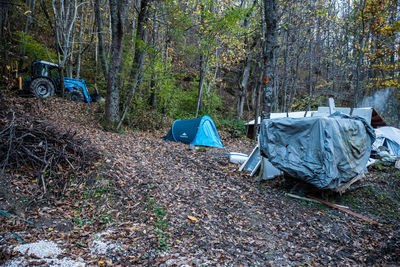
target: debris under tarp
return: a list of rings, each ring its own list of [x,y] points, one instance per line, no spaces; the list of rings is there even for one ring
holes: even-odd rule
[[[386,148],[389,155],[395,157],[400,158],[400,129],[399,129],[392,127],[386,126],[388,127],[383,127],[376,129],[375,128],[376,140],[374,143],[372,149],[376,151],[379,151],[381,146],[383,146]]]
[[[294,118],[287,118],[263,120],[261,125],[260,142],[261,154],[267,157],[274,166],[290,176],[304,181],[315,186],[320,189],[335,189],[359,175],[365,172],[367,163],[371,152],[371,146],[375,139],[375,135],[374,131],[370,125],[365,119],[358,117],[351,117],[341,113],[337,112],[328,117]]]
[[[236,164],[243,163],[248,159],[248,155],[241,153],[235,152],[231,152],[227,154],[224,154],[230,157],[229,158],[230,163]]]
[[[283,173],[272,165],[267,158],[263,157],[261,157],[260,152],[259,146],[257,145],[253,150],[252,152],[248,158],[242,165],[239,169],[239,172],[243,170],[249,171],[251,173],[248,175],[252,176],[257,173],[258,169],[259,170],[257,178],[257,180],[269,180],[283,174]]]

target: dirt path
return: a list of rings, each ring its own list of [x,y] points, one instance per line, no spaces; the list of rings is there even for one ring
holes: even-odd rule
[[[346,214],[321,206],[287,198],[282,189],[271,183],[258,183],[251,178],[237,172],[237,166],[228,163],[226,152],[233,151],[249,153],[254,145],[248,140],[223,138],[226,149],[207,148],[204,152],[191,150],[184,144],[165,142],[160,138],[163,133],[140,133],[116,134],[102,131],[98,125],[90,125],[80,119],[79,108],[87,112],[87,108],[79,105],[77,111],[71,111],[63,100],[53,100],[41,110],[47,117],[63,127],[77,130],[79,135],[90,139],[104,154],[106,163],[103,168],[103,175],[100,182],[106,185],[109,202],[106,214],[111,214],[111,218],[103,230],[108,230],[101,238],[104,250],[93,250],[99,240],[96,236],[95,228],[84,224],[74,226],[81,231],[81,240],[87,240],[82,248],[71,242],[63,245],[84,259],[87,264],[129,264],[173,266],[192,265],[268,265],[277,266],[290,265],[352,265],[395,264],[398,259],[395,255],[399,247],[398,239],[399,227],[395,226],[367,224]],[[60,240],[65,234],[52,233]],[[83,236],[84,229],[92,229]]]

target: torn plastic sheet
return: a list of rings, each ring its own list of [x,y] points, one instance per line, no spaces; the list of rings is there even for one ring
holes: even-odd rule
[[[229,159],[230,163],[237,164],[243,163],[244,162],[248,159],[248,155],[242,153],[234,152],[229,152],[231,153],[223,154],[229,156]]]
[[[386,126],[388,127],[382,127],[375,130],[376,136],[376,140],[373,145],[373,150],[378,151],[380,146],[384,146],[385,147],[389,150],[389,154],[395,157],[396,157],[400,158],[400,129],[394,128],[395,127],[390,127]]]
[[[371,146],[375,139],[375,134],[373,129],[365,119],[358,117],[351,117],[341,113],[337,112],[328,117],[292,118],[287,118],[263,120],[261,125],[260,144],[261,154],[269,159],[274,166],[289,175],[295,178],[300,179],[321,189],[334,189],[347,182],[357,175],[365,172],[367,163],[371,152]]]

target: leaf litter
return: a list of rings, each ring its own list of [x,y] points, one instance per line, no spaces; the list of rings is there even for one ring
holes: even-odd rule
[[[57,98],[43,100],[33,99],[13,99],[13,106],[23,105],[32,107],[28,112],[39,117],[63,131],[76,130],[76,137],[88,139],[102,155],[102,159],[93,161],[91,169],[96,173],[95,178],[77,170],[76,175],[82,177],[84,181],[76,184],[71,183],[65,190],[63,198],[50,198],[44,203],[32,203],[29,209],[14,209],[19,213],[23,212],[25,217],[41,224],[46,231],[42,233],[23,223],[2,220],[1,240],[4,244],[0,258],[9,261],[19,256],[11,249],[19,243],[9,234],[11,230],[18,233],[27,242],[50,240],[62,241],[64,252],[58,256],[90,265],[193,265],[269,265],[273,266],[290,265],[368,265],[397,264],[399,250],[399,223],[384,217],[387,221],[379,225],[368,224],[341,212],[286,197],[278,182],[260,183],[245,175],[237,172],[237,166],[229,163],[224,153],[234,151],[249,153],[254,145],[251,141],[241,138],[231,139],[228,134],[220,133],[227,150],[207,148],[205,152],[198,152],[183,144],[167,142],[160,139],[167,131],[151,132],[131,132],[121,134],[103,131],[96,118],[101,111],[97,104],[73,103]],[[18,195],[29,195],[34,198],[32,191],[41,189],[38,185],[32,185],[25,176],[9,175],[12,190]],[[64,223],[70,227],[57,227]]]

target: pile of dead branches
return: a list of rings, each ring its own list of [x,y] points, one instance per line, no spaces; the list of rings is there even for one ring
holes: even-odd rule
[[[76,133],[70,131],[62,132],[56,127],[48,123],[12,107],[2,105],[0,108],[0,172],[6,171],[11,173],[28,171],[36,176],[38,181],[44,193],[46,193],[46,188],[51,187],[53,192],[57,192],[62,194],[72,178],[85,174],[92,165],[94,160],[98,159],[99,155],[92,145],[85,139],[76,137]],[[5,103],[4,99],[0,97],[0,102]]]

